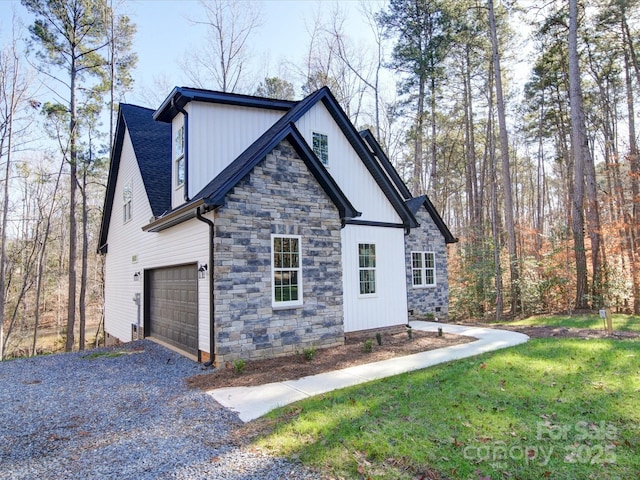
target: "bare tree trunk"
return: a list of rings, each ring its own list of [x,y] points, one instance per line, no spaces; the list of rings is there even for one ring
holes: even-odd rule
[[[572,149],[574,161],[574,189],[572,205],[572,226],[574,242],[574,250],[576,266],[576,298],[575,305],[577,309],[583,309],[588,307],[587,298],[588,291],[587,284],[587,266],[584,239],[584,181],[585,155],[588,155],[588,149],[584,118],[577,46],[577,0],[569,0],[569,39],[568,44],[569,52],[569,72],[572,132]]]
[[[640,172],[638,165],[638,148],[636,140],[635,117],[633,86],[630,70],[630,52],[633,53],[632,41],[630,37],[623,43],[628,44],[629,49],[625,46],[624,51],[626,88],[627,100],[629,132],[629,155],[631,190],[631,194],[633,199],[632,206],[632,215],[627,215],[628,229],[628,247],[630,262],[630,269],[632,280],[632,288],[634,300],[633,311],[635,315],[640,315],[640,267],[637,263],[640,256],[640,199],[640,190],[638,177]],[[628,31],[628,27],[624,21],[623,26],[623,33]],[[632,55],[633,63],[635,64],[635,57]]]
[[[75,340],[74,336],[76,299],[76,275],[77,241],[76,202],[77,178],[77,117],[76,94],[76,78],[77,74],[75,52],[71,59],[70,78],[70,122],[69,126],[70,138],[70,155],[69,159],[70,167],[69,219],[69,238],[68,293],[67,330],[66,334],[65,351],[69,352],[73,350]]]
[[[419,85],[418,99],[416,117],[414,129],[415,141],[414,145],[413,174],[411,181],[412,186],[411,191],[412,195],[418,196],[424,193],[422,186],[423,160],[423,146],[424,124],[424,111],[425,89],[425,82],[423,78],[420,78]]]
[[[504,195],[505,223],[507,229],[510,271],[511,313],[516,314],[521,305],[519,279],[519,269],[517,253],[517,245],[515,233],[514,211],[510,170],[508,134],[506,124],[506,118],[501,77],[500,59],[498,49],[498,42],[493,4],[493,0],[488,0],[491,44],[492,44],[494,76],[500,136],[501,161]]]
[[[82,247],[81,270],[81,278],[79,300],[79,350],[82,351],[85,349],[86,338],[86,301],[87,281],[88,259],[88,225],[87,186],[87,166],[83,167],[81,197],[82,195]]]
[[[60,183],[61,178],[64,167],[64,158],[60,165],[51,199],[48,216],[45,220],[45,228],[44,235],[38,261],[38,270],[36,284],[35,313],[34,318],[34,328],[32,346],[32,356],[37,355],[37,340],[40,316],[40,307],[44,272],[46,267],[45,265],[46,251],[51,228],[51,220],[55,206],[55,201]]]

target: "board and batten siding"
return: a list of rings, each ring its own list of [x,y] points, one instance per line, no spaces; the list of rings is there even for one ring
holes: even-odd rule
[[[296,126],[311,147],[313,143],[313,131],[328,135],[328,171],[357,210],[363,213],[357,220],[396,223],[402,223],[401,219],[391,204],[345,136],[325,106],[320,101],[296,122]]]
[[[283,111],[192,101],[184,107],[189,116],[189,193],[191,198],[202,189],[278,120],[284,115]],[[182,189],[174,189],[173,208],[184,203]],[[177,114],[172,123],[173,141],[177,130],[183,123],[183,114]],[[173,148],[175,159],[175,144]],[[175,186],[175,177],[172,184]]]
[[[407,298],[405,269],[404,232],[403,228],[390,228],[354,225],[347,225],[341,230],[342,246],[344,308],[344,331],[349,332],[407,324]],[[376,294],[371,296],[360,295],[359,280],[358,243],[373,243],[376,247]]]
[[[106,332],[122,341],[131,341],[131,324],[137,323],[137,307],[133,300],[135,293],[141,293],[141,324],[143,324],[144,300],[144,271],[149,269],[195,263],[208,263],[208,225],[194,219],[158,233],[142,232],[142,226],[147,224],[152,217],[152,213],[128,132],[125,136],[115,190],[114,202],[107,240],[109,249],[105,259],[105,328]],[[201,351],[209,352],[209,307],[208,278],[198,279],[198,344]],[[132,219],[123,225],[122,206],[123,186],[132,183]],[[139,281],[134,281],[135,272],[140,272]],[[208,214],[209,219],[213,219],[212,214]]]

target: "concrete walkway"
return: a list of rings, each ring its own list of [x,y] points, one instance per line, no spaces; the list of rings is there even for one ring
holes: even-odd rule
[[[276,408],[316,395],[386,377],[424,368],[449,361],[478,355],[483,353],[524,343],[530,338],[526,335],[510,331],[488,328],[454,325],[431,322],[415,321],[410,323],[414,329],[433,332],[442,327],[443,332],[473,337],[479,339],[472,342],[352,367],[293,380],[249,387],[230,387],[215,389],[207,392],[219,403],[237,413],[242,421],[247,422],[257,418]]]

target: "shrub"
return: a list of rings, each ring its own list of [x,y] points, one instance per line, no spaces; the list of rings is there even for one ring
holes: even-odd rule
[[[246,366],[246,361],[243,359],[238,359],[233,362],[233,368],[235,373],[238,374],[242,374]]]
[[[303,352],[304,357],[306,361],[310,361],[315,357],[316,353],[316,349],[313,345],[309,347],[304,349]]]
[[[363,345],[363,351],[366,353],[371,353],[373,350],[373,340],[371,339],[369,339],[365,341]]]
[[[377,332],[376,335],[376,340],[378,345],[381,346],[382,344],[382,337],[380,332]]]

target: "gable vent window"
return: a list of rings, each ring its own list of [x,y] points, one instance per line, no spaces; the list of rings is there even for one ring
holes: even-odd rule
[[[272,305],[275,307],[289,307],[302,305],[302,291],[301,250],[301,236],[277,235],[272,235],[272,272],[273,290]]]
[[[185,149],[185,136],[184,125],[178,129],[176,133],[174,145],[175,145],[175,171],[176,187],[184,186],[185,180],[185,161],[184,157]]]
[[[327,166],[329,162],[328,147],[328,136],[324,134],[313,132],[313,150],[316,155],[321,161],[323,165]]]
[[[376,292],[376,253],[375,244],[367,243],[358,244],[359,270],[359,289],[360,295],[374,295]]]
[[[126,223],[131,220],[132,216],[132,181],[123,186],[123,223]]]
[[[412,252],[412,285],[417,288],[422,287],[436,286],[435,257],[434,252]]]

